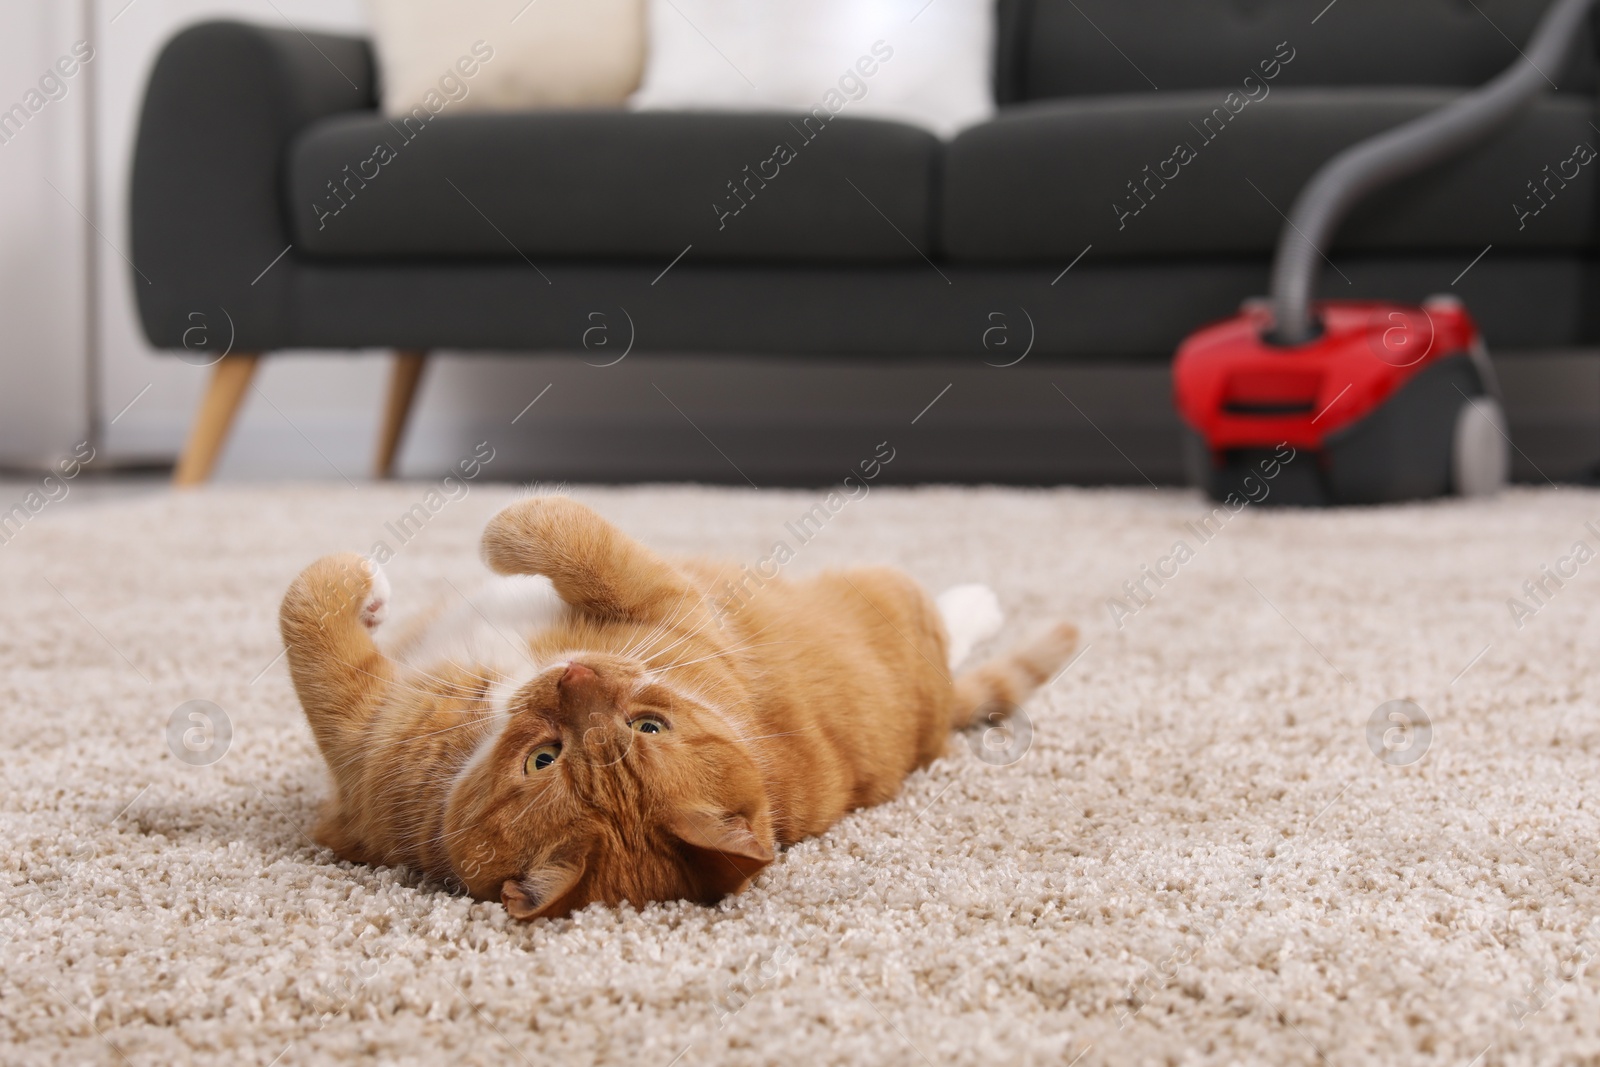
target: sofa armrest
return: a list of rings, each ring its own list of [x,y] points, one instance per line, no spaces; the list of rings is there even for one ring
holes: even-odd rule
[[[290,243],[285,187],[287,145],[300,130],[326,115],[375,107],[374,65],[368,43],[361,39],[218,21],[189,27],[167,44],[155,64],[142,109],[133,160],[130,208],[132,278],[145,335],[157,347],[221,350],[231,339],[235,350],[262,350],[288,343],[293,252],[263,274]]]

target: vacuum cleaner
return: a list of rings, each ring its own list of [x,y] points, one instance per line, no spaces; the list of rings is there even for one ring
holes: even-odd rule
[[[1495,377],[1480,332],[1463,304],[1453,296],[1434,296],[1418,306],[1379,301],[1311,300],[1320,260],[1337,227],[1363,195],[1485,140],[1531,104],[1547,84],[1543,69],[1561,69],[1592,0],[1554,0],[1518,61],[1487,84],[1439,109],[1343,150],[1317,171],[1293,204],[1276,247],[1268,299],[1247,300],[1233,318],[1204,327],[1181,343],[1174,362],[1175,401],[1188,430],[1186,463],[1191,480],[1218,501],[1245,500],[1307,506],[1381,503],[1454,494],[1477,495],[1495,492],[1508,478],[1510,440]]]

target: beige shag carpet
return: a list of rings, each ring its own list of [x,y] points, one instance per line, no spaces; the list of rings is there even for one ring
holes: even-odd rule
[[[275,630],[277,597],[302,564],[323,553],[390,543],[396,612],[475,581],[478,529],[516,491],[486,484],[444,505],[403,545],[390,529],[428,487],[239,489],[47,508],[0,550],[0,763],[0,1061],[9,1064],[772,1064],[1474,1063],[1600,1063],[1599,751],[1600,561],[1578,563],[1574,542],[1600,550],[1600,494],[1522,488],[1495,500],[1320,513],[1244,510],[1204,542],[1195,532],[1208,507],[1190,493],[1117,490],[879,489],[841,509],[789,564],[792,574],[860,560],[899,563],[935,589],[974,579],[992,584],[1011,615],[1001,643],[1048,615],[1078,619],[1089,648],[1029,709],[1033,736],[1018,760],[1023,735],[965,738],[892,801],[790,850],[746,893],[715,908],[671,904],[523,924],[400,870],[348,866],[307,840],[325,775],[288,683]],[[575,492],[661,550],[762,557],[823,494],[656,487]],[[1147,566],[1174,575],[1139,605],[1123,589]],[[1368,731],[1376,708],[1409,699],[1432,723],[1386,718]],[[1182,539],[1193,557],[1162,562]]]

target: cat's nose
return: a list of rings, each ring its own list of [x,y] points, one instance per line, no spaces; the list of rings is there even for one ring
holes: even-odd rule
[[[564,691],[582,688],[594,683],[598,677],[592,669],[580,664],[572,663],[567,666],[558,682],[558,687]]]
[[[570,663],[563,671],[557,682],[557,713],[572,730],[583,731],[584,747],[603,743],[618,724],[612,694],[604,681],[594,669],[578,663]]]

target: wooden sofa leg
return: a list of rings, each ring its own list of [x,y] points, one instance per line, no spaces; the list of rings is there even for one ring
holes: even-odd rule
[[[178,487],[197,486],[207,481],[227,440],[232,423],[257,368],[259,354],[236,353],[224,356],[214,367],[211,379],[174,472],[173,484]]]
[[[403,350],[396,353],[383,413],[374,476],[383,480],[392,477],[395,463],[411,409],[426,365],[427,352],[420,350]]]

